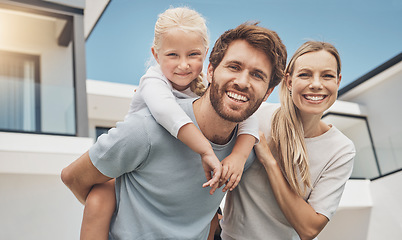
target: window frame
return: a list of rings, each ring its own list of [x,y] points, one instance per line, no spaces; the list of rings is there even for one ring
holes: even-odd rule
[[[33,61],[34,65],[34,102],[35,126],[33,131],[29,131],[13,129],[8,129],[0,128],[0,131],[10,132],[31,133],[42,133],[41,114],[41,101],[40,88],[41,84],[40,73],[40,56],[38,55],[29,54],[25,53],[8,51],[4,50],[0,50],[0,57],[4,57],[9,59],[12,58],[24,61],[24,60]]]

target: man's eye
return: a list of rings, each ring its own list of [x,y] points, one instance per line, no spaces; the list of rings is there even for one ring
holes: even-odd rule
[[[241,68],[239,66],[235,65],[228,65],[228,68],[232,70],[238,70]]]
[[[258,73],[253,73],[252,76],[262,80],[264,80],[264,79],[263,75],[257,72]]]

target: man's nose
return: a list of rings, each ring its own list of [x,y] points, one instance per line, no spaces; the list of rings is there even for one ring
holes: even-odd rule
[[[238,75],[234,82],[237,85],[241,88],[245,88],[249,87],[250,81],[250,76],[248,72],[247,71],[243,71],[242,73]]]

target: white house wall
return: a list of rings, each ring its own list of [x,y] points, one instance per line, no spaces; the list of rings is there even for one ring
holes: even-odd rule
[[[80,137],[0,132],[0,211],[1,215],[0,224],[0,239],[34,239],[51,240],[56,239],[67,240],[79,238],[83,207],[65,185],[60,181],[60,173],[62,169],[83,154],[94,142],[94,138],[84,138]],[[65,23],[60,19],[23,12],[17,12],[7,9],[0,9],[0,50],[36,55],[40,56],[42,91],[41,89],[42,115],[44,131],[52,131],[55,127],[52,123],[63,122],[62,126],[58,125],[57,130],[62,128],[70,129],[76,127],[70,124],[73,118],[69,114],[74,114],[73,67],[72,45],[65,47],[58,46],[57,41],[60,31]],[[58,3],[80,9],[84,8],[86,0],[49,0],[48,2]],[[61,101],[57,109],[54,109],[54,99]],[[93,7],[104,0],[91,0]],[[102,8],[97,8],[98,16],[102,12]],[[29,1],[25,2],[24,6],[29,8]],[[75,26],[73,30],[80,28],[84,26]],[[61,110],[67,114],[57,114]],[[40,4],[40,0],[32,4]],[[97,21],[94,17],[92,25]],[[85,12],[91,12],[91,7]],[[81,24],[80,20],[74,24]],[[83,63],[86,59],[80,59]]]
[[[402,172],[400,172],[381,178],[371,182],[371,189],[374,206],[371,213],[370,222],[367,240],[378,240],[382,239],[393,240],[401,239],[402,233],[402,220],[401,216],[402,212],[402,190],[401,186],[402,180]]]
[[[0,191],[1,195],[0,202],[0,210],[1,214],[0,223],[0,239],[9,240],[37,239],[46,240],[66,240],[79,239],[80,227],[81,223],[83,206],[78,202],[70,191],[64,185],[60,180],[60,176],[56,175],[20,174],[0,174]]]
[[[58,239],[79,239],[80,224],[82,217],[82,206],[60,179],[61,170],[81,155],[92,146],[94,139],[88,138],[14,133],[0,132],[0,210],[1,214],[0,223],[0,239],[41,239],[45,240]]]
[[[402,235],[402,220],[401,216],[402,210],[402,190],[401,186],[402,180],[402,171],[393,172],[402,169],[402,125],[399,123],[402,118],[401,96],[402,88],[402,61],[400,61],[345,93],[341,97],[342,100],[357,103],[364,107],[379,163],[382,175],[392,172],[392,174],[373,180],[370,187],[373,205],[369,219],[369,226],[366,238],[358,238],[366,240],[391,239],[400,239]],[[353,226],[358,228],[362,226],[360,221],[354,221]],[[350,239],[352,238],[341,238],[339,239]]]
[[[389,70],[394,74],[387,74],[388,70],[374,77],[373,81],[381,77],[381,75],[388,77],[383,79],[381,81],[367,89],[351,96],[346,93],[345,96],[342,96],[342,100],[350,101],[365,106],[368,121],[377,155],[380,163],[380,167],[383,174],[387,173],[394,170],[402,168],[402,156],[401,152],[402,144],[402,125],[399,123],[402,118],[402,109],[401,105],[402,101],[401,95],[402,89],[402,62],[401,62]]]

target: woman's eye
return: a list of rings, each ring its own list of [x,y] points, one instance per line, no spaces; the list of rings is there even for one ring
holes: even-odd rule
[[[330,74],[325,74],[324,77],[324,79],[333,79],[336,77],[334,75]]]

